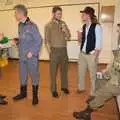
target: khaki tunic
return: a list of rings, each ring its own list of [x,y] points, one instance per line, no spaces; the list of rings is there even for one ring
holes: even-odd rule
[[[71,37],[70,32],[65,22],[63,21],[58,22],[53,20],[52,21],[48,23],[45,27],[45,43],[50,43],[48,44],[52,47],[58,48],[62,47],[66,47],[67,43],[67,40],[70,40],[70,35]],[[66,33],[64,32],[62,32],[62,26],[65,26],[67,31]]]
[[[45,44],[48,44],[50,48],[50,71],[51,87],[51,91],[54,92],[57,90],[57,85],[56,81],[57,71],[59,65],[61,66],[60,69],[61,67],[60,73],[61,71],[61,89],[67,89],[68,87],[68,75],[67,77],[68,71],[68,62],[67,47],[66,49],[67,45],[67,40],[70,40],[70,32],[65,22],[61,20],[61,21],[58,22],[58,21],[53,20],[49,22],[45,27]],[[64,32],[62,31],[63,27],[66,29],[66,32]]]

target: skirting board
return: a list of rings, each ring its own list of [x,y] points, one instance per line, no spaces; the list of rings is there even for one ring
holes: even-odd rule
[[[79,61],[75,59],[69,59],[69,62],[72,63],[77,63]],[[7,60],[19,60],[19,58],[10,58]],[[99,65],[107,65],[109,63],[99,63]],[[49,60],[38,60],[40,61],[49,62]]]

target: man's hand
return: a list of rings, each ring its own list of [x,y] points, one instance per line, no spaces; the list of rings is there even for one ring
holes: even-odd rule
[[[10,41],[10,42],[12,46],[16,45],[16,43],[14,39]]]
[[[62,24],[62,29],[61,27],[62,31],[62,32],[67,33],[68,32],[65,24]]]
[[[33,56],[31,52],[28,52],[27,57],[29,59],[33,57],[31,56]]]
[[[102,72],[104,75],[106,73],[107,69],[103,69]]]
[[[97,50],[97,48],[93,54],[97,57],[95,58],[98,58],[101,50]]]
[[[80,41],[82,40],[82,32],[78,31],[77,30],[77,35],[78,39],[77,37],[78,41]]]

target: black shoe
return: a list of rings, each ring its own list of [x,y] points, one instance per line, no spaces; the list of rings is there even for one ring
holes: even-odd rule
[[[66,88],[62,88],[61,91],[62,91],[64,95],[68,95],[69,94],[69,90]]]
[[[79,88],[76,92],[78,94],[82,94],[86,92],[83,90],[79,90]]]
[[[16,95],[18,96],[13,97],[13,100],[16,101],[21,100],[27,97],[27,86],[21,86],[20,90],[20,94]]]
[[[0,94],[0,99],[5,99],[6,97],[7,96],[1,95]]]
[[[38,94],[38,84],[37,86],[33,86],[33,98],[32,105],[37,105],[39,103]]]
[[[7,105],[8,103],[8,102],[2,99],[0,101],[0,105]]]
[[[91,113],[86,113],[78,112],[74,112],[73,115],[73,117],[77,118],[75,119],[84,120],[91,120]]]
[[[73,112],[73,117],[77,118],[75,119],[80,119],[80,112]]]
[[[52,92],[52,97],[57,98],[59,97],[57,92]]]
[[[73,117],[77,118],[75,119],[84,120],[91,120],[91,113],[94,111],[88,107],[89,108],[87,108],[84,110],[80,112],[75,112],[73,113]]]

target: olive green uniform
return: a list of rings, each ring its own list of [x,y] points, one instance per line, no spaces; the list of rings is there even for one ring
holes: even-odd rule
[[[62,21],[57,21],[53,20],[49,22],[45,27],[45,43],[48,44],[49,44],[50,48],[50,70],[51,86],[51,91],[54,92],[55,92],[57,88],[56,87],[56,78],[58,66],[59,64],[61,68],[61,88],[68,88],[68,80],[67,76],[68,70],[68,63],[67,46],[67,40],[70,40],[70,32],[65,22],[61,20]],[[66,32],[63,32],[62,29],[63,24],[66,28]]]
[[[115,96],[119,95],[120,93],[120,50],[116,50],[115,52],[114,50],[114,59],[112,64],[110,65],[109,66],[107,70],[103,76],[103,79],[99,80],[104,83],[98,88],[97,88],[93,101],[92,99],[89,103],[90,108],[94,109],[94,110],[98,109],[98,108],[103,106],[105,102]],[[99,81],[98,79],[97,81]]]

